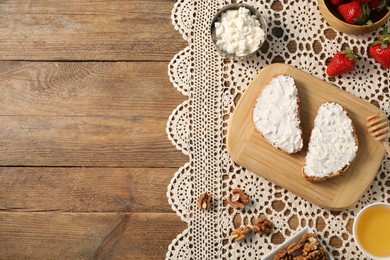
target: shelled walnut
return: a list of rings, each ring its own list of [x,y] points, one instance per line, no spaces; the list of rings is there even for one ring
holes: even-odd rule
[[[273,223],[269,220],[268,220],[266,216],[262,215],[257,219],[256,219],[255,223],[253,226],[253,231],[261,236],[262,235],[271,233],[273,227]]]
[[[319,245],[318,241],[314,240],[313,242],[314,238],[311,238],[311,241],[305,244],[304,243],[303,250],[303,255],[308,255],[308,253],[314,251],[318,249],[318,245]]]
[[[245,207],[249,202],[249,196],[245,194],[243,190],[239,189],[233,189],[232,192],[231,196],[227,198],[227,203],[232,206],[230,207],[241,209],[245,208]]]
[[[285,249],[280,250],[274,257],[274,260],[292,260],[295,258],[292,255],[288,254],[287,250]]]
[[[318,260],[329,259],[327,253],[324,248],[322,248],[322,247],[318,249],[307,253],[304,255],[303,256],[305,260]]]
[[[288,254],[292,255],[298,251],[298,250],[302,249],[303,245],[303,244],[299,242],[300,243],[292,243],[287,249]]]
[[[305,243],[303,244],[310,243],[312,244],[317,243],[318,246],[318,244],[317,235],[313,233],[308,233],[304,234],[301,238],[300,243]]]
[[[212,205],[212,197],[211,195],[207,193],[202,193],[204,194],[201,194],[198,200],[198,205],[199,209],[203,210],[210,209]]]
[[[236,242],[240,241],[246,238],[249,233],[250,235],[251,229],[251,228],[247,226],[242,226],[234,230],[233,231],[230,236]]]
[[[307,233],[302,236],[301,240],[297,243],[293,243],[286,249],[281,250],[274,256],[274,260],[287,260],[291,259],[296,260],[327,260],[329,259],[327,251],[321,245],[317,238],[317,235],[313,233]]]
[[[315,234],[306,234],[301,238],[301,243],[302,243],[306,242],[302,250],[302,254],[306,260],[317,260],[328,259],[327,253],[324,248],[320,246],[319,242]],[[305,235],[309,235],[307,236],[305,238]]]

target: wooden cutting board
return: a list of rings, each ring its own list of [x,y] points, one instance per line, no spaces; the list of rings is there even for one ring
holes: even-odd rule
[[[374,140],[367,131],[366,118],[370,115],[377,112],[383,113],[375,106],[336,87],[300,70],[286,64],[273,64],[261,70],[242,96],[230,120],[227,136],[227,149],[235,162],[319,206],[333,210],[339,210],[348,208],[355,204],[371,184],[377,173],[383,159],[385,150],[382,144]],[[304,179],[301,170],[303,161],[306,154],[308,142],[316,113],[320,105],[328,101],[333,101],[342,105],[347,111],[355,126],[359,142],[359,148],[355,159],[347,171],[342,175],[321,183],[312,183]],[[304,149],[297,154],[289,155],[275,148],[267,142],[255,128],[252,118],[252,114],[257,98],[263,89],[274,76],[280,74],[291,75],[295,80],[298,89],[304,142]]]

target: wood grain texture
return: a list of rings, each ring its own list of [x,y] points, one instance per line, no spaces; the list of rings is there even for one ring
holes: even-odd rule
[[[169,80],[167,72],[168,62],[139,62],[135,63],[123,62],[30,62],[2,61],[0,65],[0,115],[26,115],[30,116],[39,115],[65,115],[80,116],[84,115],[115,116],[130,116],[136,121],[144,117],[150,117],[164,124],[161,120],[165,121],[175,107],[187,98],[175,90]]]
[[[180,154],[168,139],[165,132],[165,125],[167,118],[158,120],[152,117],[148,118],[144,115],[139,117],[121,117],[85,116],[81,117],[41,116],[30,117],[26,116],[0,116],[0,166],[61,166],[106,167],[180,167],[189,159]]]
[[[173,213],[169,214],[165,213],[140,213],[122,214],[100,213],[14,213],[0,212],[0,255],[2,259],[105,259],[163,259],[170,243],[176,236],[186,228],[186,224],[179,221],[177,216]]]
[[[180,50],[184,48],[187,44],[172,26],[170,16],[173,5],[171,1],[166,0],[130,1],[119,0],[103,1],[71,0],[66,1],[56,0],[37,0],[33,1],[23,0],[19,1],[0,1],[0,34],[3,39],[0,43],[0,60],[155,60],[169,60]]]
[[[0,259],[164,259],[169,243],[187,226],[171,210],[166,198],[166,188],[176,169],[189,160],[173,147],[165,133],[166,122],[172,110],[186,99],[173,88],[167,76],[168,61],[187,44],[173,27],[170,18],[173,2],[168,0],[127,1],[121,0],[105,1],[69,0],[31,0],[11,1],[0,1],[0,104],[0,165],[8,167],[0,167]],[[42,61],[47,62],[24,62],[23,60]],[[79,61],[110,61],[106,62],[83,62]],[[115,62],[111,61],[138,61],[134,62]],[[56,60],[71,62],[52,62]]]
[[[230,120],[227,136],[227,149],[235,162],[259,174],[269,180],[304,198],[309,201],[322,207],[334,210],[341,210],[350,207],[357,202],[372,182],[377,174],[384,155],[384,146],[373,139],[367,131],[366,119],[369,115],[382,112],[375,106],[294,67],[283,64],[273,64],[263,69],[250,84],[246,91],[241,98]],[[325,102],[337,102],[345,108],[353,123],[356,130],[359,146],[356,156],[344,174],[321,183],[313,183],[306,180],[302,175],[302,166],[306,153],[307,145],[318,108]],[[271,146],[255,128],[252,118],[252,114],[247,111],[252,111],[262,90],[271,80],[275,76],[281,74],[289,75],[294,78],[298,91],[300,102],[300,111],[303,133],[304,149],[297,153],[289,155]]]
[[[176,170],[175,168],[151,168],[147,169],[123,168],[119,169],[111,168],[22,168],[9,167],[0,169],[0,211],[21,211],[26,212],[33,211],[104,212],[145,212],[172,213],[166,195],[168,185]]]
[[[178,152],[168,139],[165,132],[166,122],[173,109],[186,98],[173,88],[166,75],[167,63],[91,63],[1,62],[0,70],[0,166],[83,166],[136,167],[180,167],[187,161],[187,157]]]

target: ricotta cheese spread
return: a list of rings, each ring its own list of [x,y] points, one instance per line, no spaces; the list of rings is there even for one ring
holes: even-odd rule
[[[238,56],[244,56],[256,51],[262,41],[263,42],[265,37],[265,33],[260,24],[256,16],[251,14],[249,9],[241,7],[237,10],[229,10],[221,14],[218,22],[215,22],[215,28],[213,32],[213,39],[218,49],[227,54]]]
[[[280,76],[274,77],[269,84],[262,91],[253,110],[253,121],[257,130],[274,146],[288,153],[298,152],[303,147],[302,132],[300,125],[298,102],[298,92],[293,77],[281,75]]]
[[[336,103],[325,103],[320,106],[314,122],[314,127],[311,134],[304,170],[307,176],[323,178],[342,169],[349,164],[355,158],[358,147],[355,138],[353,126],[351,120],[342,106]]]

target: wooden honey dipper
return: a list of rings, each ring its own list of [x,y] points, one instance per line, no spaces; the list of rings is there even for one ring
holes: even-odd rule
[[[381,113],[376,113],[367,117],[367,123],[368,131],[371,132],[371,136],[373,136],[375,140],[382,142],[387,152],[388,156],[390,156],[390,147],[387,140],[390,134],[389,125],[388,121],[386,117],[381,117]]]

